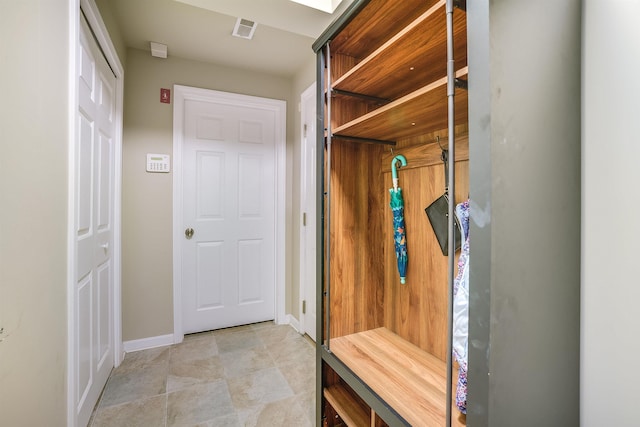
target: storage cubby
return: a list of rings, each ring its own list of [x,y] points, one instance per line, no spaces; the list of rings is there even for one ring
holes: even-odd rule
[[[452,13],[454,65],[452,71],[461,88],[454,92],[455,115],[448,114],[448,89],[454,78],[447,75],[447,13],[444,0],[410,0],[406,1],[374,0],[355,2],[313,45],[318,55],[319,96],[325,103],[319,115],[319,153],[324,153],[319,179],[323,186],[320,212],[325,220],[318,241],[324,245],[318,287],[319,337],[319,421],[326,425],[371,426],[395,425],[438,426],[445,425],[447,402],[448,271],[450,259],[443,256],[424,209],[443,193],[445,186],[445,169],[441,159],[442,147],[446,147],[450,129],[455,129],[455,203],[468,199],[468,122],[466,85],[467,67],[466,13],[458,8]],[[389,189],[392,185],[391,163],[397,153],[405,156],[408,164],[398,169],[399,185],[403,189],[406,232],[409,259],[406,284],[401,284],[396,266]],[[464,419],[454,407],[452,425],[465,425]]]

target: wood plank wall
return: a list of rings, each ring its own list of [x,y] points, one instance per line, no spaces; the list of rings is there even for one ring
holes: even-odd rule
[[[445,186],[444,168],[440,159],[440,147],[436,144],[434,135],[427,135],[417,140],[400,141],[393,154],[404,154],[409,165],[399,170],[400,185],[403,189],[409,260],[406,285],[400,285],[396,264],[393,242],[393,231],[388,189],[392,186],[390,166],[392,155],[389,147],[343,141],[337,141],[332,144],[331,285],[331,336],[335,337],[383,326],[439,358],[445,361],[447,328],[447,257],[443,256],[424,210],[430,203],[442,194]],[[468,198],[468,139],[464,133],[457,138],[456,189],[456,203]],[[446,143],[446,132],[441,132],[443,147]]]
[[[333,144],[332,150],[331,197],[331,255],[331,337],[340,336],[382,326],[383,318],[383,261],[383,218],[380,214],[383,208],[384,194],[378,190],[381,179],[380,163],[381,147],[341,141]]]
[[[399,335],[442,360],[446,357],[448,287],[447,272],[447,257],[443,255],[424,209],[442,194],[444,189],[444,166],[440,164],[399,171],[400,184],[404,194],[408,258],[407,278],[405,286],[400,284],[396,264],[395,254],[390,250],[385,252],[385,279],[384,302],[385,326]],[[456,191],[456,203],[468,198],[468,161],[458,161],[456,165],[457,184]],[[385,233],[385,241],[390,248],[393,243],[392,216],[390,211],[384,213],[385,221],[389,226]],[[384,180],[391,182],[391,173],[384,173]]]

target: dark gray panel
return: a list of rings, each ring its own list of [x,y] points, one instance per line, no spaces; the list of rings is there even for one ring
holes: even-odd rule
[[[471,246],[470,403],[469,425],[512,426],[573,426],[579,423],[580,194],[580,86],[581,6],[579,0],[559,2],[548,0],[533,2],[497,0],[469,3],[470,77],[470,149],[472,212]],[[478,96],[487,96],[491,103],[488,112],[486,102]],[[484,168],[489,160],[490,178]]]
[[[468,1],[467,10],[469,80],[469,158],[471,219],[470,234],[469,337],[468,359],[469,357],[467,424],[471,426],[489,426],[489,365],[491,273],[491,176],[491,106],[489,64],[489,0]]]

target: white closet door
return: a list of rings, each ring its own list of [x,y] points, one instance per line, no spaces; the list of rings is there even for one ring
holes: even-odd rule
[[[75,335],[75,371],[76,387],[75,406],[78,425],[86,425],[93,409],[114,365],[113,302],[114,283],[113,262],[114,174],[115,100],[116,79],[100,50],[86,22],[82,18],[80,37],[78,133],[76,152],[76,222],[75,233],[76,255],[76,282],[74,299]]]

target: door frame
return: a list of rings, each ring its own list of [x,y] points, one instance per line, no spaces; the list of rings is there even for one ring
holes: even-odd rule
[[[276,117],[275,164],[276,175],[275,234],[275,323],[286,323],[285,306],[285,226],[286,204],[286,101],[180,85],[174,85],[173,134],[173,289],[174,343],[180,343],[185,339],[182,318],[182,254],[183,222],[183,192],[182,161],[184,126],[185,102],[191,100],[208,102],[214,100],[218,102],[222,101],[228,105],[243,107],[256,107],[274,112]]]
[[[306,193],[306,188],[300,187],[300,202],[299,211],[301,216],[299,224],[299,299],[299,326],[301,334],[307,331],[306,316],[303,312],[303,301],[308,299],[308,293],[305,284],[308,274],[303,261],[306,248],[310,243],[316,244],[315,229],[312,240],[308,238],[303,221],[302,216],[305,211],[308,215],[316,215],[315,209],[312,213],[308,210],[305,202],[311,197],[316,198],[316,194],[310,195]],[[300,118],[301,116],[300,125],[300,161],[300,176],[301,178],[309,174],[309,165],[305,163],[305,155],[306,151],[305,144],[305,124],[304,120],[306,113],[305,100],[316,97],[316,82],[315,82],[302,92],[300,99]],[[315,332],[316,324],[311,326]],[[316,133],[312,133],[314,137]]]
[[[77,426],[75,399],[77,392],[76,366],[78,362],[75,357],[76,338],[75,334],[77,320],[75,314],[76,259],[75,236],[76,219],[75,210],[76,202],[75,191],[77,180],[75,168],[76,146],[79,135],[77,129],[79,93],[78,81],[80,18],[83,13],[104,55],[116,78],[115,99],[114,167],[113,184],[114,207],[113,218],[113,336],[114,366],[119,366],[123,358],[121,320],[121,238],[122,148],[124,77],[124,69],[94,0],[69,0],[69,64],[68,73],[69,79],[68,126],[69,132],[68,155],[68,190],[67,257],[67,369],[66,377],[67,389],[67,425],[73,427]]]

